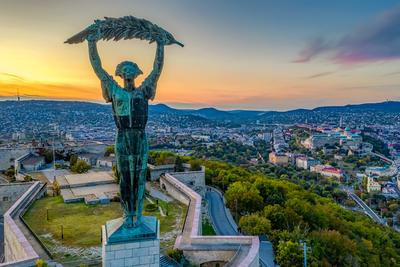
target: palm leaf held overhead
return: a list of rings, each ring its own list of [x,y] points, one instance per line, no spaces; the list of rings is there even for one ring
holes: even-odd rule
[[[143,40],[147,40],[151,43],[156,41],[165,45],[176,44],[183,47],[183,44],[177,41],[169,32],[145,19],[141,19],[131,16],[126,16],[119,18],[115,18],[105,17],[104,20],[95,20],[95,23],[65,41],[65,43],[74,44],[84,42],[90,34],[97,34],[97,39],[117,41],[123,39],[131,39],[135,38]]]

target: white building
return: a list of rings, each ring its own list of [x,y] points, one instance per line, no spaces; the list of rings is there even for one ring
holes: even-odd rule
[[[298,168],[302,168],[307,170],[311,168],[310,167],[320,164],[321,163],[317,160],[313,158],[309,157],[298,157],[296,160],[296,165]]]
[[[381,190],[381,185],[371,177],[368,177],[367,184],[367,191],[368,193],[373,192],[380,192]]]

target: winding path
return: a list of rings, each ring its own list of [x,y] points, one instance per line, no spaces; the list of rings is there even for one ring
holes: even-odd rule
[[[207,187],[206,196],[205,196],[208,202],[208,208],[211,219],[217,235],[233,236],[237,235],[241,235],[237,230],[237,226],[233,221],[232,216],[227,212],[229,212],[225,207],[225,205],[221,193],[215,189],[211,187]]]

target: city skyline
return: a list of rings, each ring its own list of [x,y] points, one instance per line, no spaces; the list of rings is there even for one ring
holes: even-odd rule
[[[86,43],[74,46],[63,44],[66,39],[91,23],[94,19],[106,16],[116,17],[127,15],[142,17],[164,26],[185,44],[185,48],[167,47],[164,73],[159,82],[155,103],[164,103],[177,107],[204,107],[211,106],[223,109],[284,110],[331,105],[399,100],[400,72],[397,67],[400,54],[398,43],[398,29],[400,25],[400,7],[395,1],[373,2],[354,1],[343,3],[331,3],[311,1],[289,2],[255,1],[244,6],[238,1],[201,2],[157,1],[142,3],[138,1],[118,1],[112,3],[104,1],[85,1],[63,2],[41,1],[2,1],[0,15],[0,58],[0,97],[4,99],[15,97],[18,91],[21,96],[32,98],[80,100],[102,102],[100,85],[89,64]],[[156,46],[141,41],[101,42],[99,47],[104,67],[111,75],[119,62],[126,59],[133,60],[144,70],[145,75],[139,78],[139,84],[151,68]]]

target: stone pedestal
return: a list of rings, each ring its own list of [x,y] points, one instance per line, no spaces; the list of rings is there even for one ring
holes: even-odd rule
[[[109,221],[102,228],[102,255],[103,267],[154,267],[159,266],[160,249],[159,230],[159,223],[156,217],[145,216],[147,217],[143,217],[143,223],[137,228],[129,228],[127,229],[122,226],[122,218]]]

